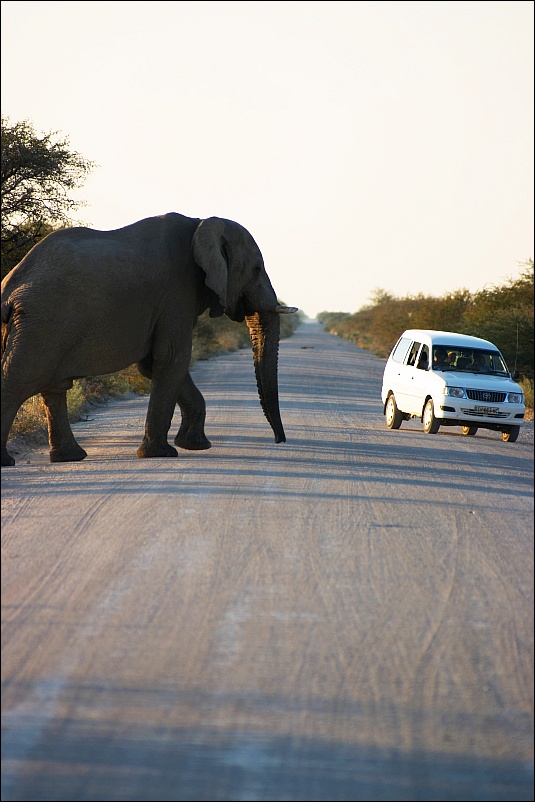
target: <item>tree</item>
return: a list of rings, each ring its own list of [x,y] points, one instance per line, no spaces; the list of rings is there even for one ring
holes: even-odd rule
[[[58,132],[52,132],[39,136],[28,119],[11,125],[9,118],[1,116],[1,182],[0,187],[2,195],[1,220],[2,277],[41,239],[52,230],[73,224],[71,216],[83,203],[69,197],[68,192],[79,187],[95,164],[70,149],[68,138],[59,136]]]
[[[471,293],[465,289],[456,290],[441,297],[418,295],[398,298],[380,288],[374,291],[371,304],[344,318],[342,313],[337,313],[336,327],[330,324],[334,313],[322,312],[320,318],[328,330],[350,340],[382,357],[387,357],[395,342],[406,328],[438,329],[469,334],[489,340],[499,348],[511,369],[517,369],[529,380],[533,380],[534,366],[534,262],[530,259],[521,264],[522,269],[519,277],[510,279],[504,286],[489,286],[476,293]]]
[[[534,363],[534,264],[531,258],[522,264],[522,271],[517,279],[509,279],[505,285],[487,287],[474,295],[473,302],[465,312],[463,323],[465,332],[490,340],[501,350],[511,370],[516,368],[528,378],[533,379]]]

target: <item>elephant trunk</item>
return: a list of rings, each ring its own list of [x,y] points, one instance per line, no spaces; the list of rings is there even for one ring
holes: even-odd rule
[[[276,443],[285,442],[286,439],[280,415],[278,395],[278,379],[277,374],[279,339],[280,335],[280,322],[279,313],[272,311],[264,311],[255,313],[245,318],[249,329],[253,351],[253,355],[258,391],[261,405],[265,415],[274,433]]]

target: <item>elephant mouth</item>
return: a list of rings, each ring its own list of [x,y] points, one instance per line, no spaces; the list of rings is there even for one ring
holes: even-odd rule
[[[240,299],[233,308],[227,307],[225,310],[225,314],[232,320],[239,323],[244,322],[246,315],[250,315],[254,314],[254,310],[249,311],[249,310],[245,308],[244,302]]]

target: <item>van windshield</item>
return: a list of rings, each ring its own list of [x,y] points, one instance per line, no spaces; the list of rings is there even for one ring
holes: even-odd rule
[[[508,376],[509,372],[506,364],[500,353],[496,350],[486,350],[444,345],[445,346],[433,346],[433,370],[446,371],[458,371]]]

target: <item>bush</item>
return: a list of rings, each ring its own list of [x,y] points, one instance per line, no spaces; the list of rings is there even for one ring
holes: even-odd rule
[[[503,354],[511,370],[518,369],[521,374],[532,380],[534,376],[534,307],[533,290],[534,284],[533,261],[529,260],[517,279],[510,279],[503,287],[490,287],[473,294],[463,289],[438,297],[420,295],[397,298],[382,290],[377,290],[372,299],[373,303],[346,317],[341,313],[321,313],[321,318],[327,330],[349,340],[385,359],[405,329],[416,328],[444,330],[474,335],[492,341]]]
[[[230,320],[226,315],[216,318],[210,318],[208,310],[199,317],[193,333],[192,364],[198,360],[206,359],[224,351],[234,351],[247,345],[250,341],[248,330],[246,323],[237,323]]]
[[[534,382],[527,378],[522,378],[518,382],[522,388],[524,395],[524,401],[526,408],[526,419],[533,419],[534,405]]]

